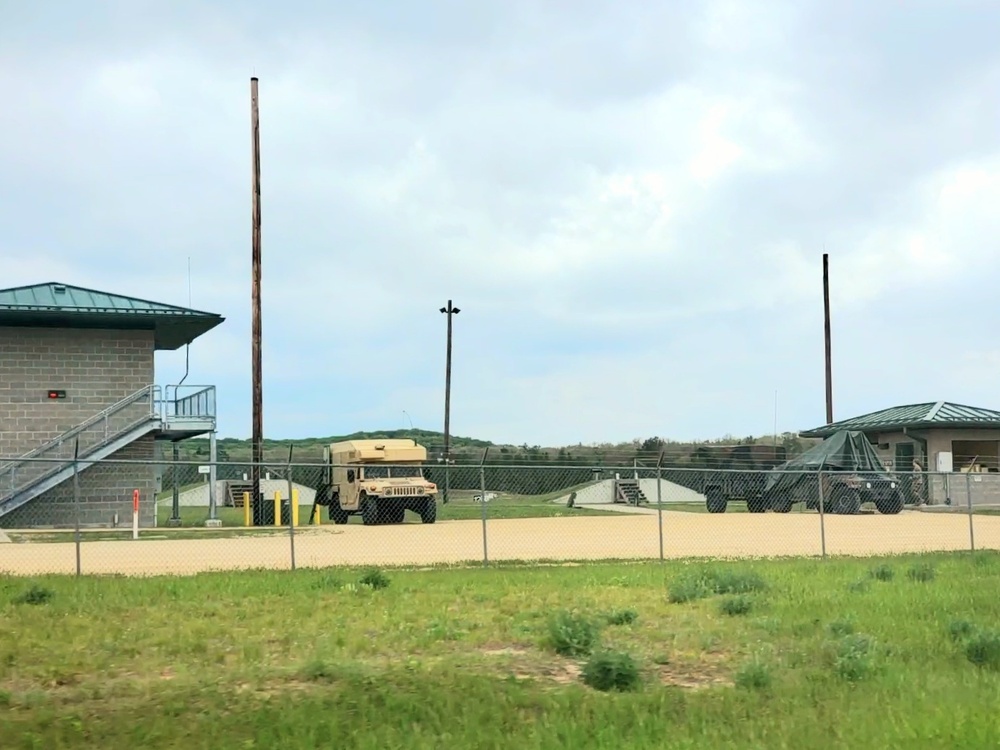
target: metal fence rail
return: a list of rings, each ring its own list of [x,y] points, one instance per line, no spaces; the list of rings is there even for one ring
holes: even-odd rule
[[[184,574],[209,570],[364,565],[495,564],[507,561],[660,560],[689,557],[815,556],[893,554],[928,551],[1000,549],[1000,473],[896,473],[890,484],[869,476],[827,472],[720,470],[653,464],[601,468],[496,464],[483,460],[479,464],[369,467],[270,462],[260,467],[260,494],[252,498],[252,465],[218,461],[214,494],[210,492],[207,462],[79,460],[65,482],[0,517],[0,572],[12,574]],[[36,472],[67,459],[19,458],[39,465]]]

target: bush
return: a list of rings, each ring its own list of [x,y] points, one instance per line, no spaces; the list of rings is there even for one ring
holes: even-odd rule
[[[593,655],[584,666],[581,676],[585,684],[597,690],[625,692],[637,689],[641,683],[639,668],[631,656],[623,652],[602,651]]]
[[[935,579],[935,570],[933,566],[927,563],[924,563],[912,566],[908,569],[907,574],[910,580],[921,582],[927,582]]]
[[[835,636],[846,636],[854,633],[854,625],[849,619],[841,618],[830,623],[828,627],[831,634]]]
[[[834,665],[835,670],[841,678],[851,682],[857,682],[867,677],[874,670],[871,653],[874,644],[872,639],[863,633],[845,637],[838,645]]]
[[[966,643],[965,652],[967,659],[976,666],[1000,672],[1000,633],[993,631],[985,631],[971,636]]]
[[[713,594],[744,594],[766,590],[767,584],[760,575],[752,571],[745,571],[708,569],[683,575],[672,583],[669,593],[669,602],[681,603],[704,598]]]
[[[753,603],[749,596],[742,595],[731,597],[721,600],[719,607],[720,612],[725,615],[736,616],[745,615],[749,613],[753,607]]]
[[[767,665],[756,659],[754,659],[741,667],[735,675],[734,680],[736,686],[743,689],[752,690],[767,689],[772,683],[772,677],[769,669]]]
[[[886,564],[883,564],[871,569],[870,574],[872,578],[882,581],[891,581],[894,577],[894,571],[892,567]]]
[[[623,610],[615,610],[611,612],[605,617],[608,624],[617,626],[622,625],[631,624],[638,619],[638,614],[635,610],[629,609]]]
[[[359,584],[377,590],[383,589],[389,586],[390,580],[382,571],[376,568],[369,568],[359,580]]]
[[[951,640],[957,642],[968,638],[976,632],[976,628],[973,623],[966,620],[957,620],[950,623],[948,630]]]
[[[598,646],[600,639],[600,629],[594,621],[586,617],[572,613],[563,611],[551,618],[549,622],[549,642],[556,653],[565,656],[580,656],[590,654]]]
[[[49,589],[35,585],[33,585],[30,589],[13,599],[14,604],[40,605],[46,603],[54,597],[54,592]]]

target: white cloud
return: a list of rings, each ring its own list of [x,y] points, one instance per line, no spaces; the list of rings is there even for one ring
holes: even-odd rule
[[[813,393],[822,391],[820,254],[830,252],[838,368],[838,404],[895,403],[907,389],[997,405],[984,371],[886,356],[887,329],[895,351],[919,351],[932,330],[971,352],[989,337],[965,332],[970,305],[981,331],[1000,325],[988,307],[987,272],[997,262],[1000,153],[989,96],[1000,75],[1000,55],[984,33],[994,10],[962,6],[943,19],[928,10],[907,12],[887,0],[833,11],[826,4],[724,1],[701,6],[487,3],[401,19],[373,8],[163,8],[149,21],[120,5],[103,5],[82,23],[89,33],[63,45],[39,11],[23,11],[0,31],[4,49],[0,78],[9,105],[0,112],[0,251],[6,286],[52,279],[184,304],[191,257],[196,305],[227,315],[225,326],[192,349],[196,380],[219,382],[225,433],[248,431],[250,254],[249,75],[261,76],[264,292],[269,428],[277,434],[332,433],[399,423],[404,408],[420,423],[435,424],[443,407],[443,317],[436,310],[450,297],[464,310],[456,322],[455,430],[528,443],[769,431],[770,408],[750,407],[780,387],[789,430],[815,422]],[[955,44],[933,33],[942,24],[969,32]],[[174,377],[183,358],[161,356],[165,377]],[[910,71],[930,54],[934,68]]]

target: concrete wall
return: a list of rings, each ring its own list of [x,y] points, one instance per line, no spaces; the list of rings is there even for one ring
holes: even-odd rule
[[[82,330],[0,327],[0,459],[18,457],[56,437],[125,397],[152,383],[154,375],[154,349],[152,332]],[[64,400],[48,400],[48,389],[65,389],[67,396]],[[134,417],[149,408],[148,404],[136,404]]]
[[[190,488],[179,493],[178,502],[181,507],[209,507],[209,484],[206,482],[196,487]],[[281,492],[283,500],[288,498],[287,480],[269,480],[261,479],[260,486],[265,498],[272,499],[276,491]],[[300,505],[312,505],[317,490],[298,483],[293,483],[293,487],[298,491]],[[227,480],[217,480],[216,485],[216,497],[217,507],[224,507],[228,500]],[[168,494],[159,501],[159,505],[172,506],[172,494],[169,488],[165,488]]]
[[[578,490],[573,504],[580,505],[610,504],[614,502],[615,488],[615,480],[602,480]],[[661,479],[661,498],[664,503],[705,503],[704,495],[677,484]],[[644,494],[648,502],[652,504],[656,502],[656,486],[657,480],[653,478],[644,478],[639,480],[640,489]],[[553,501],[558,504],[564,504],[568,501],[569,493]]]
[[[140,526],[153,527],[155,515],[155,491],[154,440],[152,436],[147,436],[127,446],[104,461],[83,470],[79,475],[81,527],[112,527],[116,511],[119,516],[119,525],[131,528],[133,489],[140,489]],[[71,528],[75,525],[73,477],[14,511],[0,517],[0,528],[53,527]],[[149,462],[138,464],[113,464],[115,460]]]

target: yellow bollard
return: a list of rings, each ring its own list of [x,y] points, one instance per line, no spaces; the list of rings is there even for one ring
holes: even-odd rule
[[[293,487],[292,492],[291,510],[292,520],[292,526],[299,527],[299,502],[298,489]]]
[[[274,512],[275,510],[274,526],[281,526],[281,491],[275,491],[274,500]]]
[[[251,526],[251,517],[250,492],[244,492],[243,495],[244,525],[247,527]]]
[[[322,525],[322,506],[316,505],[314,509],[313,516],[313,521],[312,521],[314,525]]]

